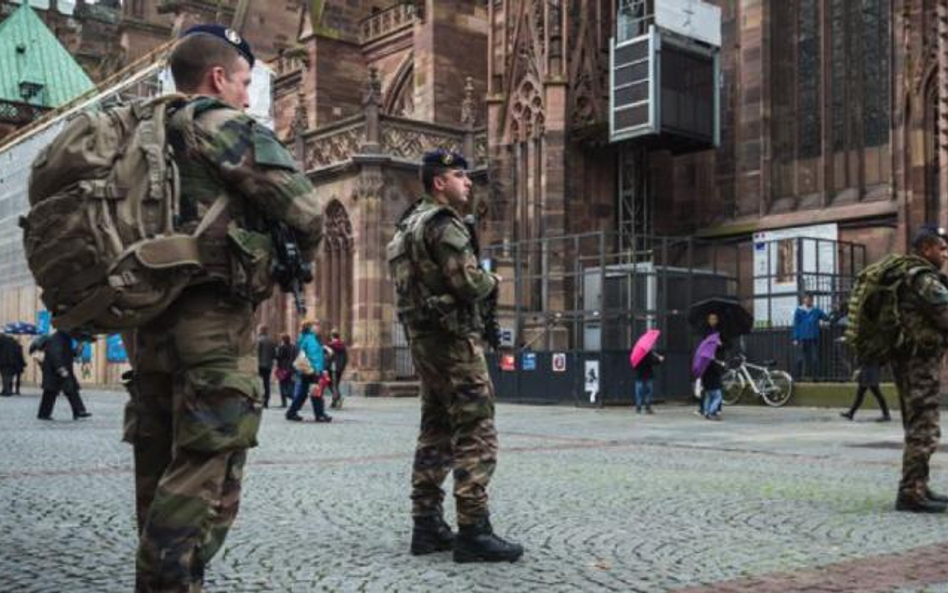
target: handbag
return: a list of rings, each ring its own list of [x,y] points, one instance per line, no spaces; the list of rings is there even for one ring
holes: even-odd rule
[[[278,367],[275,371],[275,375],[278,381],[282,383],[289,380],[292,376],[292,370],[285,368],[280,368]]]
[[[700,399],[702,398],[703,387],[702,382],[700,378],[695,380],[694,387],[694,394],[695,398]]]
[[[304,375],[310,375],[314,374],[314,370],[310,362],[305,353],[301,350],[293,363],[293,368],[297,371]]]

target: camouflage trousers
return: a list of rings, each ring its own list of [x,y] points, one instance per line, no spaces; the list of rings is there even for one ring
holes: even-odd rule
[[[441,516],[444,493],[441,486],[449,472],[453,473],[458,525],[470,525],[488,514],[487,488],[496,465],[497,451],[497,435],[494,423],[494,389],[489,376],[482,342],[479,337],[433,337],[413,338],[411,345],[413,361],[421,379],[421,424],[413,466],[412,485],[413,517]]]
[[[221,546],[238,510],[246,450],[255,445],[261,414],[259,377],[251,339],[252,311],[251,304],[228,297],[212,286],[188,289],[163,315],[135,332],[130,350],[133,371],[125,382],[131,397],[126,409],[125,439],[134,446],[137,520],[140,538],[137,559],[136,592],[200,592],[205,566]]]
[[[939,371],[941,354],[902,359],[892,363],[893,370],[902,408],[905,437],[903,457],[902,476],[899,488],[900,493],[915,499],[924,499],[929,477],[929,461],[936,449],[940,435],[939,418]]]

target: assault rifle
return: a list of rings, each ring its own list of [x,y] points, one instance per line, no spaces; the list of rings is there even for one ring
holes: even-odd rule
[[[297,311],[301,315],[305,315],[306,309],[303,293],[303,285],[313,280],[313,264],[309,261],[304,261],[295,231],[282,222],[272,222],[270,231],[275,253],[271,273],[284,293],[292,293]]]
[[[483,336],[486,343],[496,350],[500,347],[501,332],[497,318],[497,313],[499,285],[483,302],[477,304],[484,325]],[[473,215],[466,215],[464,219],[464,223],[471,237],[473,250],[480,266],[480,260],[481,252],[477,230],[477,221]]]

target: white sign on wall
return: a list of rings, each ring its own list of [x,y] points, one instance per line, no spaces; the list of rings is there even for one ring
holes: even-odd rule
[[[585,371],[584,376],[585,392],[588,394],[590,403],[596,403],[600,389],[599,360],[587,360],[585,363]]]
[[[755,233],[753,237],[754,247],[754,281],[755,303],[754,308],[755,324],[759,326],[786,326],[792,323],[793,314],[798,304],[800,292],[830,293],[835,290],[834,282],[838,264],[837,252],[838,228],[836,223],[803,227],[798,227]]]

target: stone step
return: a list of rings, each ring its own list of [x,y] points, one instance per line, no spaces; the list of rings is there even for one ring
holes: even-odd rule
[[[368,397],[417,397],[419,393],[420,385],[419,381],[381,381],[359,382],[354,381],[349,383],[352,395]]]

